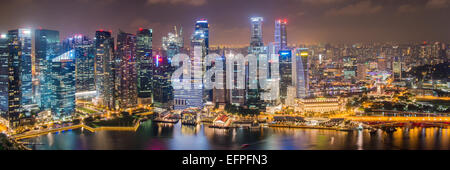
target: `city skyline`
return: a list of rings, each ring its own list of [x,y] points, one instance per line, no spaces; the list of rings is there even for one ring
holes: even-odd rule
[[[259,1],[220,1],[198,0],[179,1],[149,0],[124,1],[116,0],[88,1],[90,0],[64,1],[43,0],[38,2],[34,0],[20,0],[14,1],[6,0],[0,8],[2,14],[0,18],[3,22],[0,28],[2,33],[15,28],[22,27],[41,28],[61,31],[61,39],[80,33],[93,37],[96,29],[112,30],[114,35],[120,30],[133,33],[140,28],[150,28],[154,30],[154,47],[161,47],[161,38],[175,26],[190,28],[185,30],[184,39],[187,44],[192,33],[193,21],[203,18],[207,18],[211,26],[211,46],[223,45],[246,46],[250,35],[248,19],[255,16],[260,16],[264,18],[263,27],[263,37],[265,44],[273,40],[274,20],[287,18],[289,35],[288,44],[298,44],[336,42],[399,41],[448,41],[450,37],[448,32],[450,25],[445,20],[448,15],[450,2],[446,0],[383,1],[364,0],[360,1],[348,0],[321,0],[315,1],[305,0]],[[16,9],[14,17],[7,16],[11,9]]]

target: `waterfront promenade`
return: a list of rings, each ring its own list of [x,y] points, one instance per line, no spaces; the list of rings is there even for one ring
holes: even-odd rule
[[[128,127],[110,127],[104,126],[95,128],[82,124],[70,126],[59,128],[42,130],[38,131],[35,131],[23,134],[16,135],[12,136],[15,140],[19,140],[36,137],[50,133],[60,132],[70,130],[83,128],[91,132],[102,131],[137,131],[140,125],[140,121],[136,121],[138,122],[134,125],[136,126]]]

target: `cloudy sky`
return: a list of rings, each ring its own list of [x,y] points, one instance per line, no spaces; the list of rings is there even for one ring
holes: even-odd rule
[[[160,46],[162,37],[175,25],[182,26],[185,33],[186,40],[192,32],[195,19],[207,18],[211,24],[210,39],[212,45],[245,45],[249,43],[250,25],[249,18],[253,16],[264,16],[264,24],[263,29],[265,42],[273,41],[274,20],[286,17],[289,23],[288,30],[288,40],[289,44],[328,42],[406,41],[422,41],[427,40],[450,41],[450,0],[2,0],[0,7],[0,33],[19,27],[28,27],[60,30],[62,38],[77,33],[87,34],[92,37],[97,29],[112,30],[115,34],[120,29],[127,32],[135,33],[137,29],[141,27],[154,29],[154,46]]]

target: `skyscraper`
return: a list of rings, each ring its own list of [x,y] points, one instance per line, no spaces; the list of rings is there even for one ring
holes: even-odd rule
[[[50,105],[51,99],[50,100],[51,90],[50,88],[51,84],[51,80],[49,76],[51,72],[51,60],[59,55],[60,51],[60,39],[58,31],[50,30],[39,29],[35,31],[35,74],[38,81],[38,85],[35,89],[35,95],[38,99],[37,98],[37,103],[41,110],[50,109]]]
[[[205,98],[207,101],[211,97],[207,94],[212,94],[212,90],[206,90],[203,87],[203,77],[195,74],[197,72],[194,70],[201,71],[205,71],[206,69],[202,63],[204,57],[208,54],[209,48],[209,25],[207,19],[203,19],[196,21],[195,29],[191,37],[190,59],[191,63],[182,63],[185,64],[191,64],[190,69],[192,70],[190,71],[191,77],[190,75],[191,89],[174,89],[174,109],[180,110],[192,107],[201,108],[203,107],[203,99]],[[186,75],[182,77],[185,79]],[[206,92],[204,94],[204,89]]]
[[[75,110],[75,94],[76,90],[75,83],[75,50],[71,50],[57,57],[53,58],[51,61],[51,75],[50,73],[51,81],[51,107],[52,115],[57,119],[62,119],[71,115]]]
[[[266,46],[264,46],[263,39],[262,27],[263,17],[251,17],[251,32],[250,45],[248,49],[248,54],[252,54],[256,59],[249,58],[249,62],[250,60],[256,61],[256,68],[258,69],[253,69],[248,66],[252,63],[247,63],[246,68],[246,93],[247,91],[246,98],[246,105],[251,109],[261,109],[259,110],[265,109],[263,105],[264,104],[260,97],[261,95],[261,88],[259,85],[260,71],[264,70],[264,68],[259,66],[262,66],[262,62],[268,62],[266,57],[266,61],[260,61],[261,54],[267,55],[268,50]],[[256,75],[256,81],[251,81],[252,78],[248,77],[251,75]],[[251,82],[258,87],[255,89],[251,89]]]
[[[393,70],[392,68],[393,77],[394,81],[401,81],[402,77],[402,61],[400,56],[395,56],[393,59],[392,66]]]
[[[32,44],[31,29],[19,29],[15,30],[10,30],[8,33],[8,37],[14,41],[17,41],[19,49],[18,53],[20,56],[21,63],[20,66],[21,72],[20,76],[21,86],[21,92],[22,96],[21,101],[22,106],[29,105],[33,104],[32,79],[32,59],[31,55],[32,51]],[[27,116],[29,116],[29,112],[26,111]],[[13,42],[14,44],[17,42]]]
[[[136,57],[136,35],[130,34],[129,33],[119,32],[117,39],[117,57],[120,58],[120,69],[119,77],[120,81],[118,90],[119,98],[119,107],[123,109],[128,108],[135,107],[137,104],[137,80]]]
[[[152,92],[153,88],[152,84],[153,68],[152,70],[153,65],[152,48],[152,29],[139,29],[136,36],[137,39],[136,44],[136,50],[137,72],[137,84],[138,104],[152,104]]]
[[[299,48],[295,50],[295,55],[293,58],[292,64],[293,64],[292,68],[293,74],[292,72],[293,78],[293,84],[296,88],[297,92],[296,98],[305,98],[309,96],[309,73],[308,60],[309,54],[308,49],[304,48]]]
[[[177,27],[175,26],[174,28],[174,32],[169,32],[168,35],[163,37],[162,40],[162,48],[165,52],[166,50],[166,55],[168,56],[169,60],[170,61],[172,57],[179,53],[184,47],[184,41],[182,33],[182,27],[177,33]]]
[[[288,95],[288,87],[292,85],[292,51],[290,50],[283,50],[279,51],[279,72],[281,80],[280,81],[280,97],[282,102],[285,103],[285,101]]]
[[[94,65],[95,54],[94,41],[85,36],[78,34],[66,39],[63,43],[63,48],[65,51],[74,50],[75,55],[76,69],[76,75],[75,73],[76,81],[76,89],[77,93],[84,92],[95,91]]]
[[[114,50],[114,40],[111,36],[111,32],[107,31],[100,30],[96,31],[95,42],[95,48],[96,52],[95,61],[95,82],[97,94],[97,103],[110,109],[116,109],[116,102],[115,79],[116,81],[114,69],[115,65]]]
[[[275,46],[276,50],[276,54],[277,53],[281,50],[286,50],[287,48],[287,20],[285,19],[281,20],[281,19],[275,21],[275,31],[274,36],[275,34],[274,41]]]
[[[172,99],[173,91],[173,89],[171,83],[171,73],[172,75],[171,67],[168,56],[164,55],[160,52],[157,52],[155,56],[154,55],[153,76],[153,100],[155,105],[159,107],[163,107],[167,106]]]
[[[21,44],[17,36],[10,37],[6,34],[2,34],[0,38],[0,116],[7,121],[4,122],[8,124],[9,127],[16,127],[20,124],[19,118],[22,113],[21,100],[22,96],[21,91],[21,71],[20,67],[21,63],[20,54],[20,48]]]

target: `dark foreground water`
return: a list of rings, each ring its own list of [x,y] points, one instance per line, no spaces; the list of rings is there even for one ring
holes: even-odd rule
[[[148,121],[143,123],[137,132],[115,131],[102,131],[94,133],[82,129],[50,134],[31,139],[24,140],[39,145],[29,146],[33,149],[42,150],[216,150],[241,149],[242,144],[250,144],[246,149],[257,150],[380,150],[403,149],[442,150],[446,150],[450,149],[450,136],[449,129],[437,128],[403,128],[392,134],[388,134],[384,132],[380,131],[376,134],[372,135],[367,131],[359,131],[349,132],[329,130],[306,129],[264,128],[258,130],[236,129],[230,130],[212,129],[205,126],[200,126],[195,127],[187,126],[183,126],[179,123],[175,125],[159,124]]]

